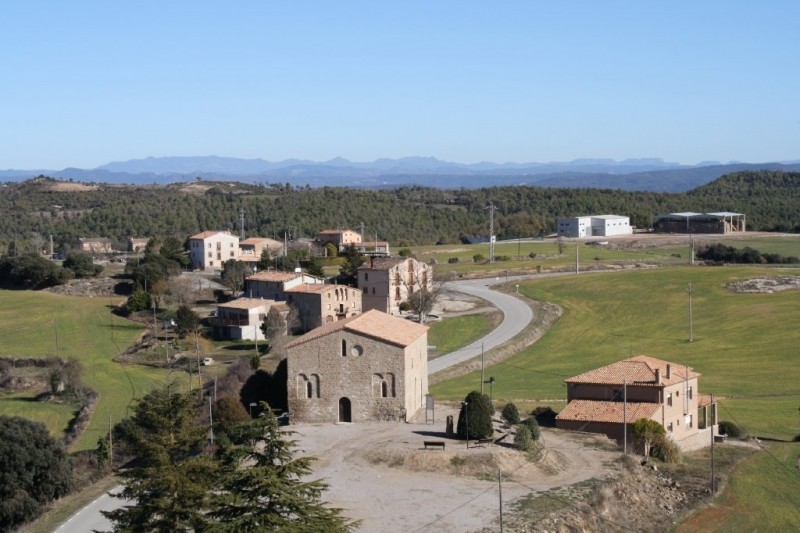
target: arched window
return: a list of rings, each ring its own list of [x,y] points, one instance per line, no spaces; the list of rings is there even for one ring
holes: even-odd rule
[[[381,382],[381,397],[385,398],[388,397],[388,385],[386,381],[385,380]]]
[[[313,396],[313,385],[311,381],[307,381],[309,382],[306,382],[306,398],[312,398]]]
[[[342,357],[346,357],[347,353],[346,344],[346,340],[343,339],[341,342],[341,355]]]

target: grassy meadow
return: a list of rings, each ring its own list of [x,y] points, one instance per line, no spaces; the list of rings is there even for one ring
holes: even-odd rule
[[[436,347],[436,352],[430,354],[429,359],[433,359],[439,356],[444,355],[465,346],[489,333],[495,325],[491,318],[483,314],[450,317],[431,324],[428,333],[428,344]]]
[[[796,370],[800,343],[800,291],[769,294],[736,294],[723,287],[727,282],[781,273],[799,275],[800,269],[778,269],[746,267],[697,267],[661,268],[611,273],[584,273],[574,276],[529,281],[520,284],[519,291],[529,298],[557,303],[563,308],[563,315],[540,340],[513,357],[491,368],[495,379],[494,396],[500,401],[538,400],[560,409],[566,396],[563,379],[632,355],[644,354],[691,366],[702,374],[698,390],[721,397],[720,419],[736,421],[754,435],[789,438],[799,433],[797,407],[800,401]],[[432,393],[443,399],[461,399],[479,384],[479,375],[474,373],[434,385]],[[692,283],[693,342],[689,342],[688,284]]]
[[[83,366],[83,383],[99,392],[100,397],[87,431],[71,446],[73,451],[95,448],[98,437],[108,431],[109,416],[114,424],[127,415],[134,400],[166,380],[166,371],[141,366],[123,365],[111,361],[115,355],[127,348],[142,331],[142,326],[111,314],[110,309],[114,302],[108,299],[71,297],[28,291],[0,291],[0,355],[10,357],[48,357],[56,355],[56,343],[60,357],[79,360]],[[75,407],[33,401],[30,396],[0,396],[0,414],[21,416],[43,422],[55,437],[62,435]]]

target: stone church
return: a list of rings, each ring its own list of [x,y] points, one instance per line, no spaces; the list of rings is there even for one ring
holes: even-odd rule
[[[379,420],[407,420],[423,407],[428,388],[427,349],[427,326],[374,310],[359,315],[324,325],[289,343],[287,347],[288,383],[288,406],[294,422],[361,422]]]

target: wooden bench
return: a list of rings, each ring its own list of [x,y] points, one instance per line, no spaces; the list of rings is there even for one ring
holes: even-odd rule
[[[493,438],[484,438],[480,439],[476,439],[474,442],[475,445],[482,444],[493,444],[494,442]]]
[[[446,441],[424,441],[423,444],[424,444],[424,448],[427,449],[430,447],[435,448],[440,448],[444,451],[446,446]]]

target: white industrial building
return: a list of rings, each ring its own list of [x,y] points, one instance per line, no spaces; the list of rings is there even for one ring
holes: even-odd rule
[[[599,215],[597,216],[587,216],[564,218],[558,219],[557,224],[557,232],[559,237],[583,238],[587,237],[625,235],[632,234],[632,228],[630,224],[629,217],[617,215]]]

